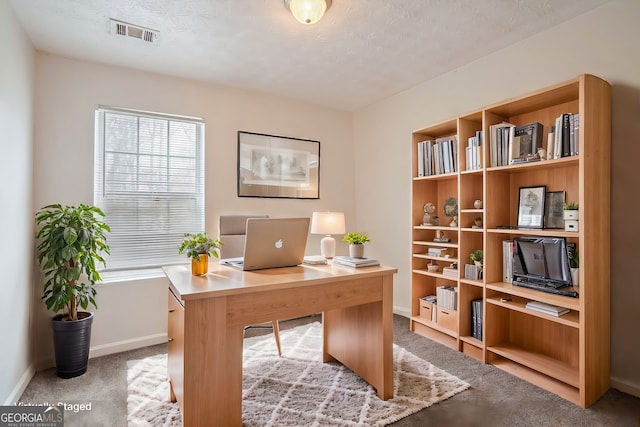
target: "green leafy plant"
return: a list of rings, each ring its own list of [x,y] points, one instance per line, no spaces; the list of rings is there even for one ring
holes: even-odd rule
[[[95,284],[102,280],[97,267],[97,262],[106,265],[102,253],[110,254],[105,233],[111,232],[109,226],[101,220],[105,217],[102,210],[97,207],[81,204],[76,207],[53,204],[42,208],[35,214],[35,221],[39,229],[36,233],[36,238],[40,240],[38,246],[38,260],[45,277],[42,299],[48,309],[57,312],[65,310],[62,320],[78,320],[78,306],[85,310],[90,302],[97,309],[95,299],[96,293]]]
[[[577,202],[565,202],[563,205],[563,209],[566,210],[579,210],[579,203]]]
[[[212,239],[205,233],[199,233],[195,234],[189,233],[185,233],[184,236],[185,237],[179,249],[178,253],[181,254],[186,253],[187,256],[200,262],[200,255],[205,254],[218,258],[219,256],[218,250],[223,243],[218,239]]]
[[[579,255],[577,250],[574,252],[569,253],[569,258],[570,268],[579,268]]]
[[[483,263],[483,252],[481,249],[477,249],[479,250],[476,250],[470,254],[470,259],[475,262],[473,263],[477,263],[480,265],[484,264]]]
[[[356,233],[350,232],[345,235],[341,240],[350,244],[363,244],[371,241],[370,240],[370,239],[366,233]]]

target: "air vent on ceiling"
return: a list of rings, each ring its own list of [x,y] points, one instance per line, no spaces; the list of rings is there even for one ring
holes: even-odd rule
[[[141,40],[145,42],[156,44],[159,37],[159,31],[135,25],[114,19],[110,19],[110,31],[112,35],[129,37]]]

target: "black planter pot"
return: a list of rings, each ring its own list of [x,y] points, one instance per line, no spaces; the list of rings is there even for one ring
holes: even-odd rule
[[[92,325],[93,317],[93,313],[87,312],[78,312],[78,321],[64,321],[60,320],[64,315],[57,315],[52,320],[56,367],[57,375],[61,378],[71,378],[79,376],[85,373],[87,369]]]

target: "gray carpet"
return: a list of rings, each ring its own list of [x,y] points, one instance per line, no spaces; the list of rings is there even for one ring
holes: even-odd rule
[[[397,427],[412,426],[523,426],[548,427],[567,426],[590,426],[640,427],[640,399],[611,389],[590,409],[582,409],[552,394],[508,374],[492,366],[483,364],[473,359],[410,332],[407,318],[395,315],[394,320],[394,342],[419,357],[469,383],[471,388],[438,404],[411,415],[393,424]],[[35,375],[19,401],[29,403],[42,403],[91,404],[91,410],[81,410],[74,414],[70,409],[65,412],[65,426],[127,426],[127,361],[147,357],[166,352],[166,345],[157,345],[127,352],[91,359],[87,373],[81,377],[65,380],[56,378],[54,368],[40,372]],[[319,320],[318,315],[296,320],[281,322],[281,329],[293,327],[306,322]],[[268,330],[250,329],[245,335],[250,336],[272,333]]]

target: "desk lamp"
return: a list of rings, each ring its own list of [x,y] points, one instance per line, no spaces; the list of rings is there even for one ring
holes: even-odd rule
[[[322,234],[326,236],[321,239],[321,255],[329,260],[335,256],[336,243],[335,239],[330,235],[335,234],[345,234],[345,222],[344,213],[340,212],[313,212],[311,224],[311,234]]]

